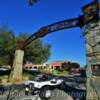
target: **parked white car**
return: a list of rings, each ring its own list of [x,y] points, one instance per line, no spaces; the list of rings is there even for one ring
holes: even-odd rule
[[[43,99],[49,99],[52,95],[52,89],[53,89],[59,86],[59,84],[60,86],[63,81],[62,79],[58,79],[58,78],[51,75],[43,74],[41,75],[39,75],[36,77],[27,81],[26,83],[25,81],[25,85],[28,86],[30,91],[34,93],[39,93],[40,98]]]
[[[9,69],[1,67],[0,66],[0,71],[8,71]]]

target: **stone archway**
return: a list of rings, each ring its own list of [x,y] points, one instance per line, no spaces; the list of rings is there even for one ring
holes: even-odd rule
[[[100,21],[96,22],[92,22],[88,24],[84,27],[84,30],[86,42],[86,48],[87,56],[86,54],[87,60],[86,58],[87,64],[87,100],[100,100]],[[96,66],[98,66],[98,70],[94,70]]]

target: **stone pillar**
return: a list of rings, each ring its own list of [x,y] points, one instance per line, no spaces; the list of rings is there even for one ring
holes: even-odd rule
[[[85,32],[86,44],[87,60],[87,95],[86,100],[100,100],[100,76],[98,75],[94,75],[92,70],[92,66],[96,65],[100,65],[100,21],[96,22],[92,22],[88,24],[84,27]]]
[[[24,51],[19,49],[20,50],[16,50],[15,53],[15,55],[13,64],[10,76],[10,80],[9,78],[10,82],[14,82],[12,83],[22,81],[22,77],[23,67],[23,61]]]

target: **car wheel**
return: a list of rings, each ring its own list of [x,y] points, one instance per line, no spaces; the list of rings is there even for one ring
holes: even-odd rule
[[[33,95],[35,95],[34,88],[34,84],[30,83],[29,86],[30,93]]]
[[[34,89],[34,84],[30,83],[29,86],[30,93],[31,91],[33,95]]]
[[[29,89],[34,89],[34,84],[30,83],[29,85]]]
[[[60,87],[62,90],[66,89],[66,85],[64,81],[63,83],[61,83]]]
[[[46,100],[50,98],[51,98],[52,94],[52,91],[50,87],[48,86],[44,87],[43,87],[40,91],[39,95],[41,99],[45,100],[46,98]]]

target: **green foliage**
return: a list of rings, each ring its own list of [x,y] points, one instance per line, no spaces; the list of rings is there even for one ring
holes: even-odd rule
[[[23,75],[25,77],[29,77],[34,76],[28,72],[24,72]]]
[[[53,74],[56,75],[68,75],[68,71],[65,70],[61,71],[57,70],[53,70]]]
[[[5,80],[6,79],[7,81],[9,76],[7,75],[2,75],[1,77],[0,75],[0,80]]]
[[[14,32],[9,30],[7,27],[3,26],[1,27],[0,28],[0,65],[5,65],[9,64],[12,65],[14,56],[14,53],[16,49],[16,45],[18,40],[26,40],[29,36],[29,34],[27,33],[21,33],[20,35],[16,36]],[[35,64],[39,63],[38,64],[46,62],[49,58],[50,54],[51,54],[50,51],[51,46],[48,44],[43,42],[43,41],[39,39],[34,41],[29,45],[29,46],[25,48],[24,62],[28,61],[31,62],[35,63]]]
[[[3,65],[8,64],[12,62],[15,49],[16,43],[16,39],[14,33],[15,32],[13,32],[9,30],[9,31],[4,27],[6,26],[2,26],[0,29],[0,65]]]
[[[34,62],[32,63],[38,64],[46,62],[50,56],[51,52],[50,54],[50,50],[51,46],[49,44],[45,43],[41,40],[40,39],[36,39],[38,40],[33,41],[30,45],[25,48],[24,62],[29,61],[30,62]],[[23,40],[25,40],[30,36],[26,33],[21,33],[18,37],[18,39]]]

